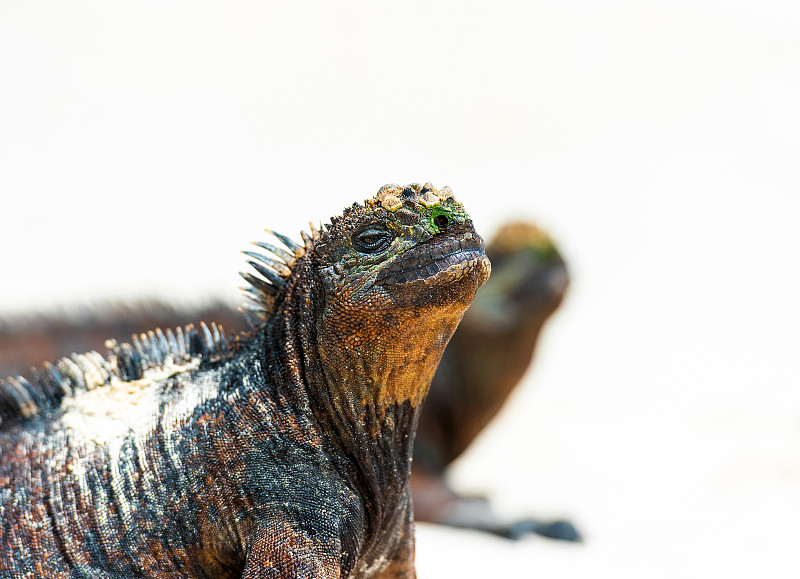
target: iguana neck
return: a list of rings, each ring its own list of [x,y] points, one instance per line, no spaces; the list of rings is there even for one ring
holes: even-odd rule
[[[342,475],[364,497],[369,526],[379,530],[407,504],[411,454],[420,408],[443,352],[466,307],[457,301],[451,305],[423,304],[355,317],[339,310],[336,298],[322,293],[322,288],[309,276],[301,293],[290,288],[283,312],[268,329],[270,343],[280,343],[285,356],[286,380],[304,391],[308,406]]]

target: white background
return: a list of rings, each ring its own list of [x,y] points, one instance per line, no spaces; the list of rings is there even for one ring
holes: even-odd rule
[[[453,479],[463,488],[489,492],[505,514],[571,515],[586,535],[586,545],[572,547],[533,537],[515,545],[478,534],[423,526],[417,535],[420,579],[439,577],[797,577],[800,572],[800,344],[798,295],[800,111],[800,8],[796,2],[709,0],[483,2],[273,2],[0,0],[0,305],[3,311],[64,306],[99,298],[149,296],[194,300],[213,294],[235,299],[243,248],[266,227],[293,234],[310,220],[322,222],[352,202],[369,197],[385,182],[450,184],[486,235],[511,216],[533,218],[552,232],[570,263],[574,283],[563,309],[548,327],[535,367],[502,416],[457,467]]]

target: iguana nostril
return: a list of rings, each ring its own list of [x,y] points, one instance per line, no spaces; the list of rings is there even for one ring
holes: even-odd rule
[[[441,214],[434,217],[433,222],[436,227],[441,231],[447,228],[449,224],[449,220],[447,216],[443,214]]]

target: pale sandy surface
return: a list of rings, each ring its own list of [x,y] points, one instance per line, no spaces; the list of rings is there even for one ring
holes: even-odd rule
[[[570,515],[585,533],[587,543],[577,548],[534,538],[514,545],[476,534],[423,527],[419,534],[419,577],[798,577],[800,534],[800,318],[798,268],[800,205],[800,11],[795,2],[690,1],[493,3],[409,2],[381,8],[377,3],[131,2],[0,2],[0,277],[0,302],[4,310],[74,303],[102,297],[231,295],[244,259],[237,253],[266,226],[290,233],[338,212],[346,203],[369,196],[384,182],[426,181],[451,185],[486,233],[510,217],[534,218],[551,230],[571,264],[574,284],[563,309],[548,327],[536,368],[500,420],[458,466],[453,478],[461,487],[490,493],[504,513]]]

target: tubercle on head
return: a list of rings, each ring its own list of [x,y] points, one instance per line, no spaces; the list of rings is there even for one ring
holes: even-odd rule
[[[470,219],[462,204],[456,201],[451,188],[446,186],[438,191],[430,182],[423,185],[415,184],[403,187],[395,184],[384,185],[378,192],[375,198],[364,202],[367,208],[381,208],[395,215],[401,223],[405,219],[401,214],[411,209],[416,215],[416,223],[423,223],[430,234],[441,233],[452,224],[466,224]]]
[[[374,206],[378,204],[390,212],[394,212],[403,207],[404,204],[402,198],[406,196],[415,194],[414,189],[420,189],[419,194],[422,195],[418,200],[420,204],[426,207],[432,207],[448,199],[455,200],[454,196],[450,187],[446,186],[437,191],[431,183],[427,183],[421,186],[417,184],[405,187],[402,187],[396,184],[387,184],[380,188],[374,199],[368,200],[366,204]]]

